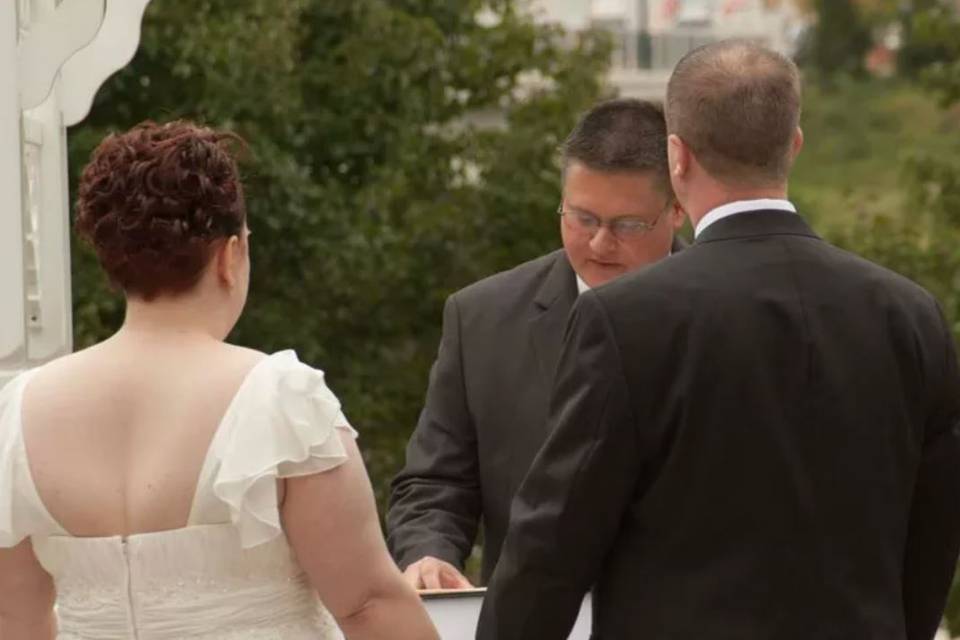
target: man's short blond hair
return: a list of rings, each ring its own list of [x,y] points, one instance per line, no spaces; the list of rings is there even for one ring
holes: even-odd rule
[[[792,164],[792,148],[801,113],[801,82],[797,67],[789,58],[753,42],[742,40],[728,40],[694,49],[678,63],[669,81],[667,92],[666,115],[668,131],[682,139],[691,149],[702,166],[719,181],[740,186],[766,186],[785,182]]]

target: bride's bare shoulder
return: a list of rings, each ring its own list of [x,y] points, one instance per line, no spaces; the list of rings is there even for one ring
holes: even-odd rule
[[[248,366],[252,367],[269,356],[267,353],[251,348],[224,343],[220,348],[227,357],[240,366]]]
[[[56,358],[38,366],[33,373],[35,379],[55,379],[65,376],[69,376],[95,365],[102,355],[103,343],[99,343]]]

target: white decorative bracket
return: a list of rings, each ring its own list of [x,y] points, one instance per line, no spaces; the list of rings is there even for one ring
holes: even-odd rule
[[[47,19],[35,25],[30,25],[25,38],[18,45],[18,73],[20,80],[21,107],[25,110],[37,107],[43,103],[50,94],[62,66],[76,53],[91,43],[97,35],[104,20],[105,0],[65,0],[52,11]]]
[[[104,20],[95,40],[70,58],[63,67],[61,75],[61,105],[65,126],[70,127],[82,121],[88,114],[97,92],[110,76],[124,67],[133,59],[139,45],[143,15],[150,0],[108,0]]]

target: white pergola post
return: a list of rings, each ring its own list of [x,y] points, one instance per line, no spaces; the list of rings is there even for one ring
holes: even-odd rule
[[[22,214],[23,206],[21,159],[21,126],[19,96],[17,91],[8,90],[0,92],[0,196],[3,200],[0,218],[0,326],[0,385],[3,384],[4,369],[15,363],[24,362],[26,355],[26,328],[24,306],[24,271]],[[18,25],[17,6],[14,2],[0,2],[0,79],[8,88],[18,86],[17,60]]]
[[[110,75],[127,64],[138,47],[142,17],[149,0],[0,0],[0,79],[7,90],[0,92],[0,295],[0,387],[19,372],[69,352],[72,347],[72,327],[66,129],[86,117],[98,89]]]

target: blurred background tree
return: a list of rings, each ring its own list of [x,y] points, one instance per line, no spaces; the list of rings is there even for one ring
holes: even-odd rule
[[[859,75],[863,73],[866,54],[871,44],[871,37],[868,25],[864,20],[859,6],[852,0],[814,0],[805,4],[815,17],[814,27],[808,31],[807,37],[798,55],[799,61],[816,72],[819,80],[829,83],[838,73]]]
[[[903,40],[898,57],[899,69],[905,76],[922,76],[956,61],[959,44],[958,38],[958,27],[955,20],[956,8],[942,0],[914,0],[902,4],[900,18],[903,31]]]
[[[555,150],[582,111],[599,98],[610,49],[605,34],[589,31],[575,36],[532,21],[510,0],[284,0],[162,0],[149,5],[137,58],[102,89],[89,119],[70,135],[71,172],[75,175],[103,135],[149,119],[189,118],[238,131],[252,147],[245,164],[254,267],[249,307],[231,339],[267,351],[295,347],[302,360],[322,368],[362,436],[363,448],[381,505],[418,414],[438,341],[443,298],[465,284],[559,246],[555,208],[560,189]],[[108,290],[88,250],[74,251],[74,315],[77,348],[102,339],[122,323],[123,299]]]

